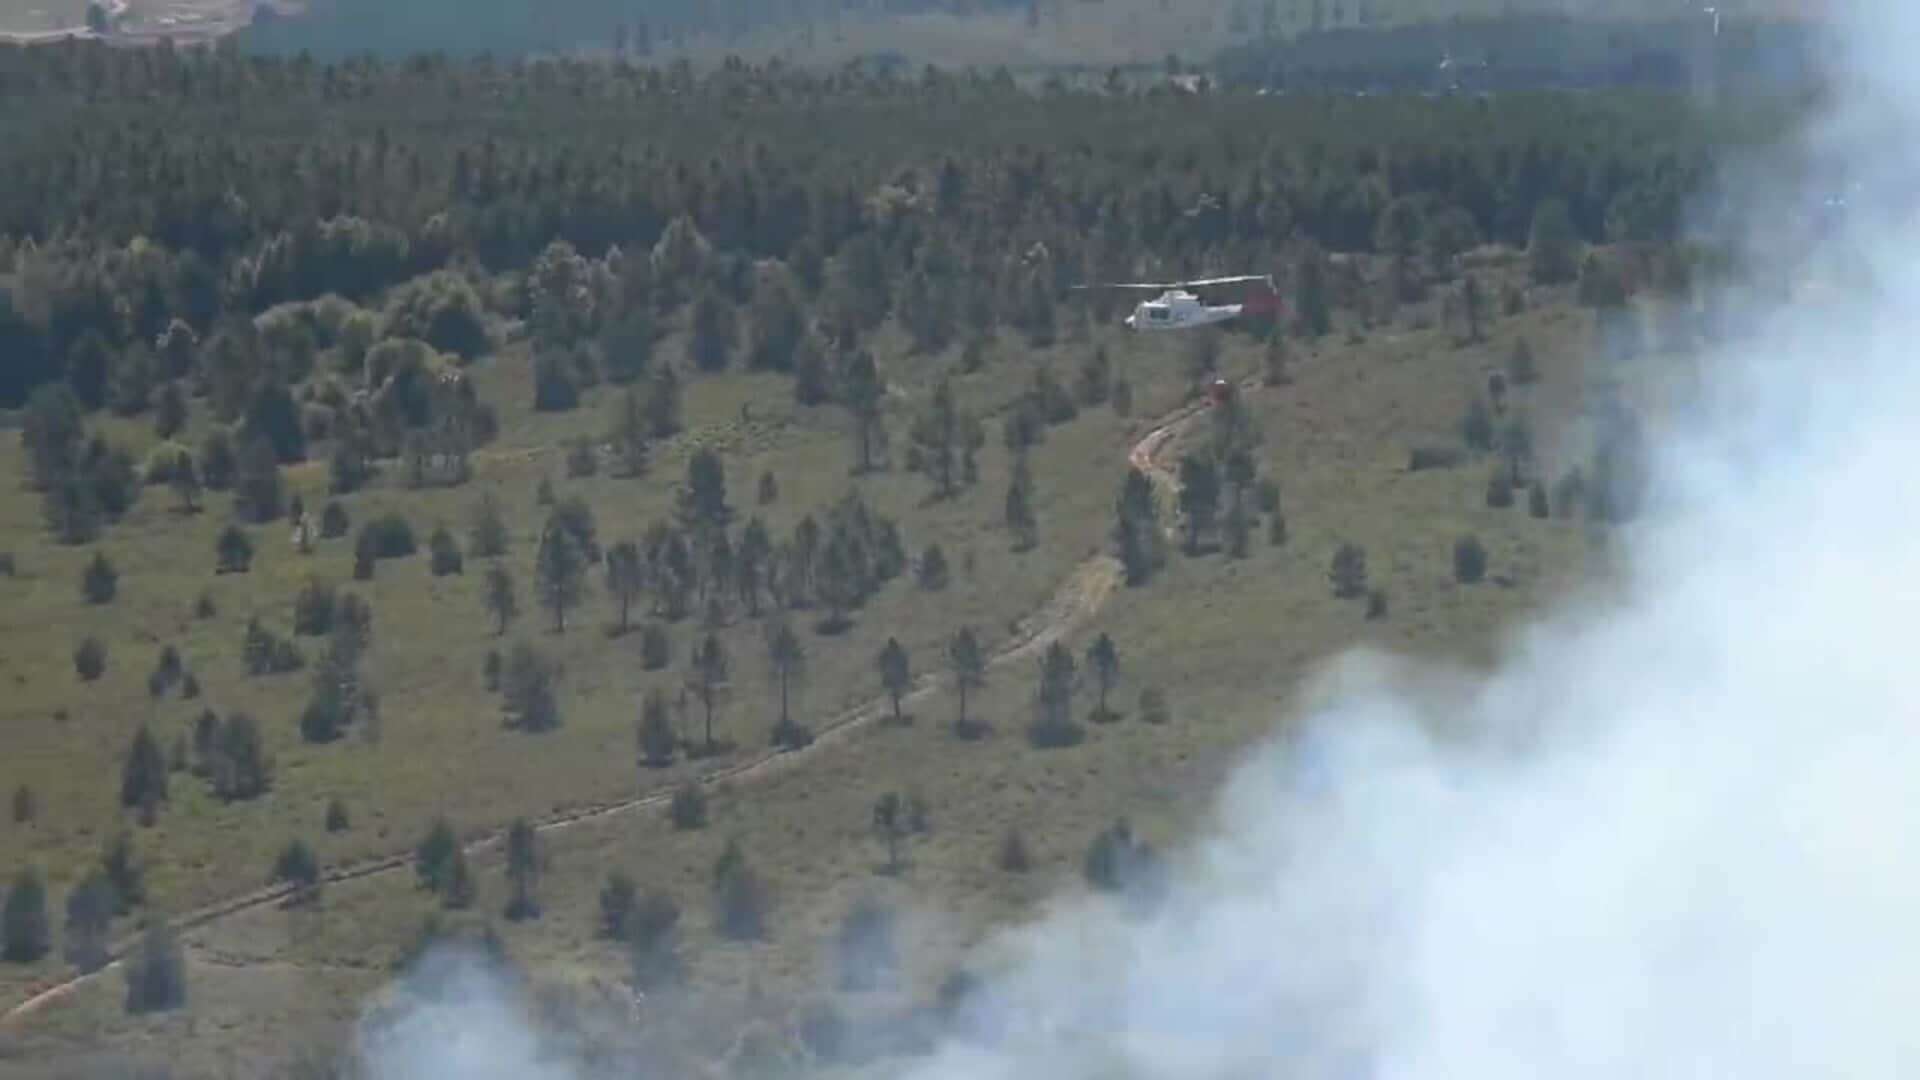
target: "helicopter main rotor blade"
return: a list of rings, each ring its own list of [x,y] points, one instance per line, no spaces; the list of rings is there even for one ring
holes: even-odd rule
[[[1096,284],[1076,285],[1070,287],[1072,291],[1081,291],[1097,289],[1124,289],[1165,290],[1178,287],[1177,284],[1157,283],[1098,283]]]
[[[1181,283],[1190,286],[1207,286],[1242,283],[1268,280],[1269,275],[1243,275],[1237,276],[1195,280]]]

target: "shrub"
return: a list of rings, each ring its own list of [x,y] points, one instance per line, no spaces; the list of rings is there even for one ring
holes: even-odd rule
[[[350,530],[350,518],[344,506],[337,500],[330,500],[323,509],[320,521],[320,536],[324,539],[335,539],[345,536]]]
[[[1463,460],[1464,454],[1458,449],[1427,446],[1411,448],[1409,455],[1409,471],[1414,472],[1455,467]]]
[[[417,552],[417,545],[412,528],[403,516],[397,513],[388,513],[364,525],[362,531],[373,557],[377,559],[388,559],[408,557]]]
[[[216,543],[216,573],[245,573],[249,571],[254,553],[252,541],[238,525],[229,525],[219,536]]]
[[[97,680],[104,672],[107,660],[107,648],[96,636],[88,635],[76,646],[73,656],[74,670],[83,681],[91,682]]]

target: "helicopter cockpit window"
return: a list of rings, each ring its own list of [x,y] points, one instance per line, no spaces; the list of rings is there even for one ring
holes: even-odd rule
[[[1164,306],[1147,306],[1145,310],[1149,321],[1162,322],[1167,321],[1170,313],[1168,308]]]

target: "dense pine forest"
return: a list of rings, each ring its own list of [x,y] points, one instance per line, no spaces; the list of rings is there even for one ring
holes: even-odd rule
[[[187,372],[195,353],[163,348],[170,325],[210,343],[236,318],[333,295],[361,305],[410,280],[427,289],[479,273],[526,272],[543,253],[568,259],[597,288],[665,312],[698,295],[731,309],[813,298],[836,330],[869,327],[896,310],[935,338],[996,321],[1032,325],[1071,281],[1261,269],[1303,244],[1338,253],[1420,242],[1452,255],[1483,241],[1523,244],[1541,206],[1556,202],[1581,240],[1668,241],[1710,166],[1716,135],[1654,96],[1576,99],[1545,94],[1434,102],[1025,92],[987,75],[831,76],[734,69],[696,80],[689,71],[573,63],[501,64],[430,59],[333,65],[214,52],[126,51],[80,45],[0,54],[0,89],[12,105],[0,122],[0,228],[13,269],[0,319],[8,356],[0,401],[19,406],[36,385],[67,377],[85,405],[143,406],[148,389]],[[564,342],[603,341],[611,305],[584,303]],[[609,255],[656,249],[674,221],[703,242],[665,261]],[[244,347],[231,368],[241,380],[282,358]],[[792,341],[757,350],[753,362],[788,368]],[[507,301],[511,316],[533,318],[534,292],[522,288]],[[753,260],[779,260],[786,274],[755,276]]]

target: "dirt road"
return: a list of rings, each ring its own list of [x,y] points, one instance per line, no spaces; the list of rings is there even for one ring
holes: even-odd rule
[[[1011,638],[998,646],[989,659],[990,667],[1001,667],[1033,656],[1088,622],[1098,612],[1121,579],[1121,567],[1114,557],[1101,553],[1082,562],[1057,589],[1046,605],[1022,621]],[[696,782],[704,785],[760,779],[823,750],[891,711],[891,701],[883,695],[841,714],[820,729],[812,743],[798,750],[772,752],[703,774]],[[1156,456],[1171,439],[1205,412],[1204,406],[1189,405],[1163,417],[1129,448],[1128,461],[1163,485],[1175,482]],[[0,1029],[15,1028],[37,1013],[117,967],[138,942],[135,937],[114,945],[108,965],[92,973],[75,975],[42,988],[0,1016]],[[536,832],[548,833],[620,814],[665,806],[673,796],[671,787],[621,800],[591,805],[549,816],[535,823]],[[174,928],[183,934],[230,916],[284,901],[294,890],[285,885],[257,889],[208,905],[175,919]],[[405,871],[414,860],[411,848],[388,855],[331,869],[322,878],[328,885]],[[931,695],[948,680],[936,675],[922,675],[903,699],[903,704]],[[505,826],[465,844],[470,856],[493,848],[505,841]]]

